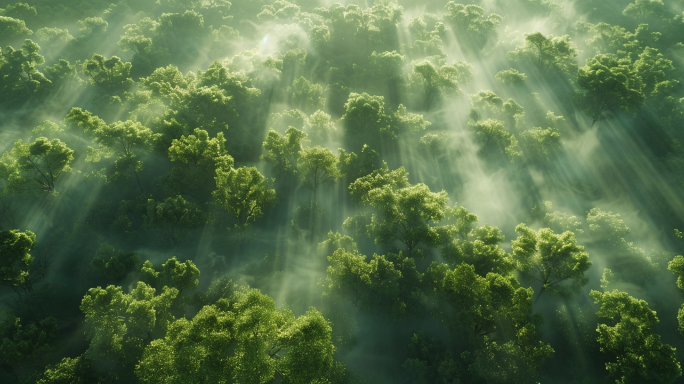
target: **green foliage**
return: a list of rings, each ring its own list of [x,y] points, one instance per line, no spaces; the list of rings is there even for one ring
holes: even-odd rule
[[[128,90],[131,86],[133,82],[130,76],[131,66],[131,62],[123,62],[119,57],[115,56],[107,59],[103,56],[95,53],[90,59],[85,60],[82,67],[83,74],[87,76],[91,84],[102,88],[107,92],[116,95],[122,95],[124,91]]]
[[[240,168],[228,170],[217,170],[216,183],[217,189],[213,192],[213,196],[217,203],[237,219],[236,226],[243,228],[264,215],[266,209],[276,204],[277,200],[275,190],[269,188],[267,181],[255,167],[240,167]]]
[[[331,341],[331,327],[318,311],[311,309],[297,319],[289,311],[276,309],[274,301],[256,290],[242,289],[228,299],[221,299],[216,304],[204,306],[192,320],[179,319],[171,324],[165,338],[153,341],[146,349],[135,373],[143,383],[175,383],[198,382],[227,383],[236,382],[261,383],[271,381],[277,373],[290,382],[339,382],[344,376],[344,368],[333,360],[334,347]]]
[[[130,252],[118,251],[110,245],[103,243],[99,247],[94,258],[91,262],[92,267],[102,274],[109,282],[118,282],[124,278],[134,270],[138,270],[141,266],[141,262],[139,257],[136,252]]]
[[[589,255],[584,251],[584,247],[577,245],[574,233],[570,232],[565,232],[561,234],[555,234],[552,230],[545,228],[536,232],[523,224],[516,226],[516,231],[519,235],[517,239],[512,242],[513,254],[519,270],[542,284],[541,291],[548,291],[563,295],[567,295],[578,292],[588,281],[585,273],[593,263],[588,260]]]
[[[38,66],[44,63],[44,57],[37,53],[40,47],[31,40],[25,39],[20,49],[16,50],[10,46],[0,48],[0,94],[3,95],[0,99],[0,105],[9,108],[18,108],[30,102],[35,101],[42,102],[45,97],[48,93],[51,87],[51,81],[46,78],[42,73],[37,70]],[[6,18],[0,16],[0,23]]]
[[[90,289],[81,302],[81,310],[85,315],[86,323],[90,326],[86,334],[91,343],[85,357],[92,358],[103,358],[112,360],[125,359],[135,359],[142,351],[142,339],[148,338],[152,332],[164,332],[173,318],[169,311],[174,300],[178,294],[178,289],[165,287],[160,295],[156,295],[156,290],[143,282],[139,282],[130,294],[125,294],[121,288],[111,285],[104,288],[99,287]]]
[[[577,83],[583,90],[577,94],[578,105],[588,116],[592,118],[594,123],[609,117],[608,113],[616,109],[620,109],[632,114],[641,107],[644,98],[642,81],[629,63],[624,60],[619,60],[613,55],[599,55],[587,60],[587,65],[579,69]]]
[[[172,288],[180,293],[196,288],[199,282],[200,272],[192,260],[188,260],[181,262],[174,256],[161,265],[161,269],[155,268],[151,262],[146,261],[141,269],[142,275],[142,280],[154,287],[158,289],[167,288]]]
[[[297,163],[307,136],[304,132],[290,126],[287,130],[284,136],[273,130],[269,131],[263,144],[263,148],[267,153],[260,158],[272,165],[274,174],[295,174]]]
[[[508,53],[507,56],[509,60],[523,62],[527,62],[536,66],[538,70],[543,72],[556,71],[567,74],[574,75],[577,68],[576,60],[577,54],[577,50],[567,35],[559,37],[550,35],[546,36],[539,32],[525,35],[525,44]]]
[[[46,367],[45,371],[37,382],[37,384],[98,384],[102,382],[89,360],[83,356],[79,356],[75,358],[64,358],[57,364]]]
[[[148,199],[147,204],[147,213],[145,216],[145,224],[152,227],[158,227],[164,229],[168,234],[171,240],[174,245],[185,236],[182,231],[204,225],[207,221],[207,215],[195,205],[187,201],[182,196],[168,197],[162,202],[158,202],[153,199]]]
[[[515,382],[531,382],[545,359],[555,350],[540,340],[540,334],[537,328],[541,322],[540,315],[532,315],[532,289],[523,289],[513,277],[505,277],[491,272],[485,277],[479,276],[472,265],[462,264],[451,270],[433,262],[425,275],[428,284],[435,290],[439,299],[438,314],[451,330],[457,331],[470,341],[474,349],[460,356],[469,367],[468,371],[474,381],[502,383]]]
[[[341,176],[338,166],[338,159],[328,148],[317,147],[308,148],[302,151],[297,161],[297,170],[300,179],[305,186],[313,191],[313,196],[314,200],[319,186],[325,183],[333,182]]]
[[[497,80],[506,85],[511,85],[518,86],[523,84],[527,77],[527,75],[516,70],[516,69],[510,68],[512,69],[499,71],[495,76]]]
[[[4,319],[0,322],[0,366],[13,372],[14,369],[30,364],[40,359],[42,354],[49,352],[52,348],[51,344],[57,333],[58,328],[57,321],[54,317],[48,317],[37,322],[26,325],[21,323],[20,319],[10,314],[3,314]]]
[[[367,262],[366,256],[362,255],[353,247],[348,246],[345,248],[338,248],[327,258],[330,264],[327,268],[324,282],[324,295],[339,294],[345,296],[357,306],[367,311],[382,309],[395,316],[404,314],[407,310],[416,309],[412,303],[422,275],[416,270],[414,260],[401,254],[388,254],[387,256],[374,254],[371,260]]]
[[[347,102],[344,106],[345,112],[342,118],[345,136],[345,139],[353,150],[360,149],[365,143],[373,148],[378,148],[383,140],[391,139],[396,137],[395,128],[390,125],[390,117],[385,110],[384,96],[372,96],[366,93],[361,94],[355,93],[351,93]]]
[[[480,154],[488,156],[494,159],[501,158],[507,162],[515,162],[521,154],[518,145],[518,141],[516,137],[504,129],[504,122],[499,120],[492,119],[488,119],[483,121],[471,121],[469,124],[474,131],[477,143],[480,145]]]
[[[169,159],[176,164],[172,169],[170,174],[162,177],[160,183],[168,190],[174,193],[189,196],[202,201],[209,201],[209,194],[215,185],[214,180],[217,170],[231,170],[234,164],[233,158],[229,155],[225,148],[226,140],[222,132],[217,133],[216,138],[210,138],[207,131],[196,128],[191,135],[185,135],[173,140],[168,150]]]
[[[0,158],[0,179],[6,180],[4,192],[21,192],[36,189],[48,192],[55,192],[55,184],[60,175],[71,170],[70,165],[74,158],[74,152],[58,139],[49,140],[44,137],[39,137],[31,143],[24,144],[21,139],[15,143],[12,150],[3,154]]]
[[[443,65],[438,67],[427,61],[416,63],[413,67],[413,71],[409,76],[410,86],[422,95],[422,108],[428,112],[437,102],[446,98],[454,96],[460,93],[458,82],[459,78],[463,76],[463,68],[459,68],[454,65]]]
[[[29,231],[22,232],[18,230],[5,230],[0,232],[0,284],[14,288],[22,287],[28,282],[29,268],[34,259],[29,253],[37,239],[33,232]]]
[[[14,42],[22,38],[26,38],[32,34],[32,31],[26,27],[25,21],[8,16],[0,15],[0,36],[2,36],[0,39],[0,45],[4,46]]]
[[[465,35],[464,45],[475,51],[482,49],[488,42],[496,37],[496,29],[503,20],[501,16],[494,14],[487,15],[485,9],[476,5],[468,5],[458,4],[451,0],[446,6],[446,13],[444,16],[444,20],[454,31],[457,35]]]
[[[408,179],[408,172],[402,167],[392,171],[389,171],[385,165],[383,167],[372,171],[372,172],[358,179],[349,185],[350,194],[354,200],[367,204],[369,201],[369,195],[370,191],[388,186],[391,188],[397,189],[404,188],[409,186]]]
[[[342,175],[347,177],[350,180],[356,180],[372,173],[376,170],[380,169],[383,164],[381,164],[378,153],[367,145],[364,145],[359,155],[353,152],[348,153],[343,149],[339,149],[339,168]]]
[[[434,225],[446,217],[448,199],[445,190],[434,194],[425,184],[420,184],[398,188],[391,184],[385,184],[368,190],[360,199],[363,203],[376,209],[366,227],[366,235],[377,243],[390,245],[396,242],[403,244],[409,256],[419,244],[437,245],[441,241],[440,230]],[[359,190],[361,178],[350,186],[351,191]],[[368,175],[370,184],[375,184],[379,178],[372,178],[373,175]]]
[[[324,90],[322,86],[318,84],[313,84],[303,77],[296,78],[291,86],[287,89],[292,105],[306,112],[312,112],[324,108],[325,106]]]
[[[441,253],[444,259],[448,261],[450,265],[459,265],[465,263],[473,266],[477,274],[481,276],[486,276],[490,272],[499,274],[503,276],[509,275],[515,268],[515,264],[510,254],[506,253],[501,247],[505,239],[502,233],[498,228],[485,225],[481,227],[473,229],[466,236],[448,243],[442,248]],[[477,221],[477,216],[470,214],[464,214],[456,220],[456,227],[460,233]]]
[[[610,356],[606,368],[611,375],[616,378],[615,382],[620,384],[635,383],[653,383],[672,382],[682,374],[680,364],[676,358],[675,349],[669,345],[662,342],[660,336],[653,333],[653,326],[659,322],[655,311],[650,309],[646,301],[636,299],[623,292],[614,289],[612,292],[591,291],[590,296],[601,306],[597,314],[603,321],[597,326],[598,340],[602,352]]]
[[[523,132],[519,135],[520,141],[520,145],[527,159],[532,162],[541,165],[549,162],[555,159],[562,150],[562,145],[560,140],[561,136],[558,130],[551,128],[544,129],[537,127]]]
[[[679,288],[684,290],[684,256],[678,255],[673,258],[668,264],[667,268],[673,273],[677,275],[677,279],[676,283]],[[678,329],[680,333],[684,333],[684,303],[680,309],[679,309],[677,318],[678,320]]]

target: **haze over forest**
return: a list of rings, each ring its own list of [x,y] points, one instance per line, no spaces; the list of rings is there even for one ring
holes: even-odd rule
[[[362,0],[37,0],[0,3],[0,382],[54,384],[164,383],[333,384],[684,383],[684,207],[684,2],[672,0],[491,0],[454,1]]]

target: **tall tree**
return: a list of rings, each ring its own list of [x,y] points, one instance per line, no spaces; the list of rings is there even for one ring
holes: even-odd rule
[[[626,293],[615,290],[611,292],[601,292],[592,290],[590,295],[600,307],[596,315],[603,320],[597,327],[598,339],[602,352],[610,356],[610,361],[606,364],[606,368],[617,384],[642,383],[670,383],[682,375],[681,367],[676,357],[675,348],[661,341],[661,337],[653,332],[653,326],[659,322],[655,311],[651,310],[646,301],[633,298]]]
[[[520,224],[515,228],[519,235],[517,239],[512,242],[513,254],[518,266],[519,270],[542,284],[540,293],[546,291],[565,295],[578,292],[580,288],[588,282],[585,273],[593,263],[589,259],[589,255],[584,251],[584,247],[577,245],[574,233],[568,231],[558,235],[548,228],[541,229],[537,232],[529,228],[524,224]]]

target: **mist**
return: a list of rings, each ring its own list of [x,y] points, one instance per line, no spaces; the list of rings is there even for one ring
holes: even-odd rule
[[[0,383],[680,383],[684,356],[684,256],[684,203],[681,192],[684,185],[684,5],[672,0],[534,0],[428,1],[226,0],[0,1],[0,311]]]

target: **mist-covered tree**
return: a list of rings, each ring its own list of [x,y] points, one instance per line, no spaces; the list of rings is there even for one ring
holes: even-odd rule
[[[49,140],[44,137],[39,137],[32,142],[24,144],[22,140],[17,141],[10,152],[4,153],[0,159],[0,179],[5,179],[5,192],[20,192],[37,189],[48,192],[55,192],[55,184],[60,175],[71,170],[70,165],[74,159],[74,152],[64,143],[58,139]]]
[[[383,140],[388,140],[395,137],[395,133],[393,128],[390,124],[390,117],[385,110],[384,98],[381,96],[372,96],[366,93],[361,94],[355,93],[351,93],[345,105],[345,112],[342,118],[345,136],[349,148],[356,150],[362,148],[364,144],[368,145],[375,148],[379,148]]]
[[[0,46],[7,46],[23,38],[30,36],[33,32],[27,28],[24,20],[22,20],[8,16],[0,15],[0,37]]]
[[[324,89],[321,85],[312,83],[304,77],[300,77],[295,79],[291,87],[288,87],[288,92],[292,105],[308,113],[310,113],[325,107]]]
[[[289,311],[276,309],[274,300],[254,289],[242,289],[228,299],[222,299],[212,305],[205,306],[191,320],[179,319],[172,323],[165,338],[153,341],[146,349],[136,370],[137,377],[144,383],[156,383],[162,380],[167,383],[175,383],[212,381],[216,383],[245,382],[267,382],[278,376],[292,382],[313,382],[317,381],[335,383],[344,378],[344,367],[333,360],[334,347],[331,340],[331,327],[318,311],[311,309],[304,315],[297,318]]]
[[[413,256],[413,251],[421,244],[432,246],[437,244],[441,241],[440,233],[436,227],[437,223],[445,218],[447,209],[447,195],[445,191],[434,193],[423,183],[398,189],[391,185],[387,185],[370,190],[362,201],[376,210],[371,216],[370,221],[366,226],[366,234],[377,243],[390,245],[395,242],[402,244],[409,256]],[[345,224],[352,224],[348,220]]]
[[[82,66],[82,71],[92,85],[100,87],[110,94],[122,96],[124,92],[132,86],[133,82],[130,75],[131,69],[131,63],[122,61],[119,57],[113,56],[108,59],[103,56],[95,53],[90,59],[85,60]]]
[[[156,201],[153,199],[148,199],[147,204],[147,213],[145,216],[145,224],[151,227],[156,227],[161,228],[166,231],[174,246],[185,236],[184,231],[204,225],[207,221],[207,215],[195,205],[187,201],[182,196],[168,197],[163,201]]]
[[[217,170],[216,183],[216,189],[212,194],[217,203],[236,219],[236,227],[244,228],[264,215],[266,209],[276,204],[277,200],[275,190],[270,188],[266,179],[255,167],[240,167],[240,168],[228,170]]]
[[[518,145],[518,141],[515,136],[504,129],[504,122],[499,120],[492,119],[488,119],[483,121],[471,121],[469,124],[473,130],[476,136],[476,140],[480,146],[480,154],[486,157],[497,158],[501,158],[508,162],[515,162],[521,154]]]
[[[590,294],[594,301],[601,306],[597,313],[598,317],[602,319],[597,328],[598,336],[598,341],[601,346],[601,351],[609,356],[610,360],[605,367],[618,384],[639,383],[671,383],[682,374],[680,364],[677,360],[674,348],[662,342],[661,337],[653,332],[653,326],[659,322],[655,311],[651,310],[646,301],[633,298],[626,293],[615,290],[611,292],[601,292],[592,290]]]
[[[87,161],[99,162],[103,158],[115,157],[114,161],[108,172],[108,181],[115,181],[122,178],[130,178],[130,172],[134,175],[139,188],[144,191],[138,174],[143,168],[143,164],[139,157],[153,147],[154,143],[160,135],[153,133],[151,129],[135,121],[128,120],[126,121],[118,121],[109,125],[100,125],[92,131],[93,140],[98,144],[97,148],[89,148]]]
[[[574,44],[570,41],[570,37],[566,35],[559,37],[550,35],[546,36],[539,32],[525,35],[525,44],[508,53],[507,56],[509,60],[528,63],[536,66],[538,70],[545,72],[553,70],[573,76],[577,68],[576,58],[577,56],[577,51]]]
[[[629,63],[612,55],[599,55],[587,60],[587,65],[579,69],[577,83],[582,89],[577,96],[578,106],[592,119],[592,123],[605,119],[615,110],[620,109],[628,113],[634,113],[640,108],[644,100],[643,87],[642,81]]]
[[[25,286],[28,281],[29,269],[33,261],[33,257],[29,253],[33,247],[36,240],[35,234],[30,231],[8,230],[4,230],[0,232],[0,283],[5,286],[15,289]]]
[[[109,282],[115,283],[120,281],[132,272],[140,269],[141,265],[141,260],[136,252],[128,252],[117,250],[109,244],[104,243],[99,246],[94,258],[91,262],[91,266]]]
[[[273,168],[273,173],[279,175],[288,174],[292,175],[296,173],[297,163],[307,136],[304,132],[292,127],[287,129],[284,136],[273,130],[270,130],[263,144],[264,151],[266,149],[266,154],[262,155],[262,159],[271,164]]]
[[[451,1],[446,4],[446,13],[444,16],[444,20],[453,30],[457,37],[464,36],[464,38],[459,40],[464,46],[475,51],[481,50],[487,43],[490,40],[496,37],[496,29],[503,20],[501,16],[494,14],[487,15],[485,9],[476,5],[464,5]]]
[[[44,57],[37,53],[40,47],[31,40],[26,39],[19,49],[16,50],[10,46],[0,48],[0,95],[0,106],[7,108],[17,108],[32,100],[39,101],[43,101],[51,87],[51,82],[36,68],[40,65],[44,63]],[[0,16],[0,20],[7,18]]]
[[[678,255],[673,258],[668,264],[667,268],[673,273],[677,275],[677,279],[676,284],[680,289],[684,290],[684,256]],[[678,329],[680,333],[684,333],[684,305],[683,303],[678,312],[677,318],[678,322]]]
[[[376,170],[382,168],[383,165],[380,160],[378,153],[367,145],[364,145],[359,155],[353,152],[348,153],[343,149],[339,149],[339,167],[341,174],[349,180],[356,180],[371,173]]]
[[[444,98],[453,96],[459,93],[458,79],[459,75],[459,69],[452,65],[444,65],[437,67],[427,61],[414,64],[413,71],[409,77],[412,86],[422,93],[422,106],[424,110],[429,111],[440,100]]]
[[[495,78],[505,85],[511,85],[518,86],[523,84],[527,77],[527,75],[516,70],[516,69],[510,68],[512,69],[499,71],[495,76]]]
[[[42,360],[45,353],[53,349],[52,344],[58,331],[57,320],[53,317],[48,317],[36,322],[26,324],[22,324],[22,320],[8,312],[4,312],[0,321],[0,368],[8,371],[18,379],[17,371],[25,366]]]
[[[472,226],[477,220],[477,216],[473,219],[464,207],[458,207],[459,211],[464,209],[456,220],[455,228],[448,228],[447,235],[455,231],[462,234],[465,230],[467,235],[449,242],[442,248],[441,253],[444,258],[451,265],[457,265],[465,263],[473,266],[478,275],[485,276],[489,273],[496,273],[505,276],[509,275],[515,268],[514,258],[501,247],[506,238],[498,228],[487,225],[467,231],[467,228]]]
[[[488,273],[486,277],[479,276],[472,265],[463,263],[452,270],[443,264],[433,263],[425,274],[426,285],[437,293],[437,315],[444,320],[450,330],[457,332],[470,344],[470,352],[462,356],[474,383],[479,381],[497,383],[520,382],[533,382],[537,372],[548,356],[554,352],[553,348],[541,341],[538,327],[541,323],[541,316],[532,313],[532,289],[522,288],[514,277],[505,277],[495,273]]]
[[[338,179],[341,175],[338,165],[338,158],[328,149],[317,146],[309,148],[303,150],[297,161],[297,170],[300,179],[305,186],[312,191],[313,195],[312,201],[315,203],[317,190],[321,185],[329,182],[333,182]]]
[[[350,301],[359,308],[370,312],[381,309],[394,316],[401,315],[408,311],[418,311],[416,299],[420,296],[417,290],[420,284],[421,275],[416,269],[414,260],[401,254],[374,255],[370,261],[353,246],[345,248],[339,248],[327,257],[330,264],[327,268],[324,284],[324,296],[341,295]]]
[[[558,235],[548,228],[541,229],[537,232],[522,224],[516,226],[516,231],[519,235],[517,239],[512,242],[513,254],[519,270],[542,284],[540,292],[549,291],[557,294],[566,295],[578,292],[580,288],[589,281],[585,273],[593,263],[589,259],[589,255],[584,251],[584,247],[577,245],[574,233],[568,231]]]
[[[185,135],[173,140],[168,150],[169,159],[176,164],[172,169],[170,174],[162,177],[160,181],[164,188],[172,192],[194,198],[201,202],[209,201],[210,192],[214,190],[216,170],[230,170],[234,164],[233,158],[228,153],[225,147],[226,140],[222,132],[217,133],[216,137],[211,138],[207,131],[196,128],[191,135]]]

